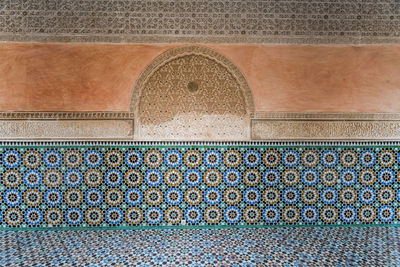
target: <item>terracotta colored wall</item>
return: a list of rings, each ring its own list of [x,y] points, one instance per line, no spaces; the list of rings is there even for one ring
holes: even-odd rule
[[[137,77],[145,67],[150,62],[161,52],[166,49],[161,47],[136,45],[132,46],[116,45],[59,44],[0,44],[0,110],[19,111],[127,111],[133,86]]]
[[[310,111],[333,112],[339,111],[348,112],[400,112],[400,46],[392,46],[332,47],[326,46],[290,46],[268,47],[257,46],[244,48],[234,47],[223,47],[216,49],[230,58],[242,69],[253,92],[256,110],[261,111]]]
[[[252,90],[256,111],[316,111],[327,112],[331,111],[366,112],[400,112],[400,46],[295,46],[207,45],[231,59],[243,72]],[[155,57],[168,49],[180,46],[179,44],[165,45],[142,45],[132,44],[126,45],[104,44],[42,44],[2,43],[0,47],[0,111],[128,111],[133,86],[138,76]]]

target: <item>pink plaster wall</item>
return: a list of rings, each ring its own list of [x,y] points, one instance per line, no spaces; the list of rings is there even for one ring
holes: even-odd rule
[[[77,44],[0,44],[0,110],[5,111],[128,111],[131,92],[137,77],[150,62],[167,48],[156,46],[128,45]]]
[[[307,111],[330,112],[400,112],[400,46],[283,46],[257,46],[239,47],[226,46],[214,48],[236,63],[245,75],[253,93],[256,111]]]
[[[251,45],[206,45],[226,56],[236,64],[245,76],[252,90],[256,111],[379,112],[400,112],[400,46],[273,46]],[[180,44],[156,45],[148,45],[130,44],[126,45],[106,44],[46,44],[4,43],[0,46],[0,111],[127,111],[134,83],[140,74],[153,59],[168,49],[180,46]]]

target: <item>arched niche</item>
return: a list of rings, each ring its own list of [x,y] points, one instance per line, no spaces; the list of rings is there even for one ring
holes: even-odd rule
[[[250,119],[254,111],[253,101],[250,89],[244,77],[236,66],[224,56],[211,49],[200,46],[188,46],[170,50],[164,53],[154,60],[140,76],[134,88],[130,108],[135,117],[135,139],[146,140],[250,140]]]

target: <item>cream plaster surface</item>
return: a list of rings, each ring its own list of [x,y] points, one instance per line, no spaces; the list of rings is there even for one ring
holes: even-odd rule
[[[250,134],[249,119],[238,116],[226,114],[224,115],[209,115],[192,113],[190,114],[184,114],[176,115],[172,120],[158,124],[143,124],[135,128],[135,139],[140,140],[154,141],[155,140],[169,141],[180,140],[190,140],[203,141],[216,140],[220,141],[229,140],[250,140]],[[174,131],[169,130],[174,128]],[[167,129],[164,132],[163,129]]]

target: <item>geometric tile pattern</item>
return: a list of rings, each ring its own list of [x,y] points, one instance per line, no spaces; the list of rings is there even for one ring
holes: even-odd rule
[[[398,143],[249,143],[245,142],[231,143],[175,143],[95,142],[19,143],[0,144],[0,220],[2,228],[42,228],[59,227],[64,228],[97,227],[135,228],[223,226],[321,225],[399,224],[400,219],[400,173],[399,169],[400,153]]]
[[[286,266],[400,266],[400,228],[394,227],[282,227],[283,228],[239,229],[180,229],[146,230],[123,230],[109,231],[105,230],[89,231],[4,231],[0,232],[0,266],[7,266]]]
[[[0,1],[0,39],[8,41],[103,42],[212,42],[245,43],[253,42],[264,43],[297,43],[301,44],[336,43],[350,43],[354,44],[371,43],[399,43],[400,25],[400,5],[398,0],[315,0],[311,1],[293,0],[282,1],[258,0],[220,0],[142,1],[132,0],[128,1],[60,0],[35,0],[13,1]]]

